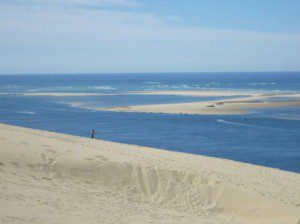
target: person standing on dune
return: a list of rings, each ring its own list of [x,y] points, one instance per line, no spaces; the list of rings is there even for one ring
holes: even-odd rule
[[[94,135],[95,131],[96,130],[92,129],[91,134],[91,138],[94,139]]]

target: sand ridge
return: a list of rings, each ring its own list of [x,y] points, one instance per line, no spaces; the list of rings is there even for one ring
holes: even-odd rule
[[[300,174],[288,172],[226,160],[137,146],[90,139],[0,124],[0,219],[2,223],[97,223],[239,223],[293,223],[298,224],[300,219]]]

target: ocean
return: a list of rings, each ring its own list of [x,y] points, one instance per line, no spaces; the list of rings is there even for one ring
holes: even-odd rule
[[[257,91],[265,93],[287,92],[300,93],[300,72],[270,72],[266,73],[181,73],[147,74],[103,74],[17,75],[0,75],[0,122],[2,123],[80,136],[89,137],[90,129],[95,129],[96,138],[112,141],[209,156],[228,159],[300,173],[300,108],[296,107],[288,108],[256,109],[245,115],[203,115],[132,113],[98,111],[74,106],[74,103],[80,103],[86,107],[105,107],[190,102],[209,100],[222,99],[227,97],[154,96],[150,95],[123,95],[122,93],[134,91],[191,90],[234,90]],[[42,93],[102,93],[115,95],[89,96],[25,96],[21,93]]]

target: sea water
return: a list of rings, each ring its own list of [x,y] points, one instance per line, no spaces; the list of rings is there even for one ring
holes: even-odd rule
[[[10,93],[0,95],[0,122],[15,125],[81,136],[88,137],[91,129],[96,129],[95,138],[113,141],[216,157],[272,167],[300,173],[300,108],[293,107],[253,110],[247,115],[182,115],[135,113],[107,112],[85,109],[69,105],[78,101],[89,107],[101,107],[139,105],[161,103],[169,103],[192,102],[218,98],[189,97],[179,96],[118,95],[130,91],[173,90],[196,90],[207,89],[260,91],[265,92],[293,92],[298,93],[300,89],[300,73],[202,73],[200,74],[113,74],[89,75],[85,74],[77,75],[14,75],[0,76],[0,93]],[[115,95],[101,96],[68,97],[38,96],[24,96],[17,93],[38,93],[36,92],[103,93],[111,93]]]

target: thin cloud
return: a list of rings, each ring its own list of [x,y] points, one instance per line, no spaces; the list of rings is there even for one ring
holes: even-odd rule
[[[14,5],[17,6],[54,6],[63,7],[61,6],[68,7],[79,7],[77,8],[84,7],[104,7],[129,8],[134,7],[132,8],[144,6],[143,5],[142,3],[135,0],[29,0],[25,1],[21,0],[0,0],[0,4]]]
[[[286,70],[291,69],[295,70],[299,69],[300,47],[300,34],[268,33],[240,30],[214,29],[188,26],[175,23],[152,14],[130,9],[115,10],[105,9],[91,10],[83,8],[67,8],[40,6],[33,5],[25,6],[6,4],[0,6],[0,68],[4,71],[20,72],[25,69],[32,71],[59,72],[107,72],[114,71],[118,72],[145,71],[174,71],[249,70],[256,68],[262,70]]]

